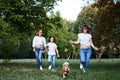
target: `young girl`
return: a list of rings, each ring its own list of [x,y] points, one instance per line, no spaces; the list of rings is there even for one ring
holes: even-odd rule
[[[93,42],[92,41],[92,36],[89,32],[89,29],[87,25],[84,25],[81,30],[81,33],[78,34],[78,39],[79,40],[75,41],[70,40],[70,43],[75,44],[79,44],[80,42],[80,70],[81,68],[83,72],[85,72],[88,66],[88,65],[92,51],[91,47],[96,50],[98,50],[98,48],[94,46]]]
[[[33,50],[35,53],[36,58],[38,66],[39,66],[40,70],[43,70],[42,65],[42,56],[44,47],[46,47],[46,41],[45,37],[42,36],[42,30],[41,29],[36,32],[36,36],[34,37],[32,45],[33,49]]]
[[[60,57],[58,52],[57,45],[55,43],[55,37],[54,36],[50,36],[49,41],[47,45],[48,53],[48,65],[49,65],[48,69],[51,70],[51,68],[53,72],[55,68],[55,63],[56,55],[57,53],[57,57]]]

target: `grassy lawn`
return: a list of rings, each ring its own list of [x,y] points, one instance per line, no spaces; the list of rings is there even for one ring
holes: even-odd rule
[[[47,60],[43,60],[43,66],[44,70],[42,71],[40,71],[36,64],[36,60],[34,59],[19,59],[17,60],[12,60],[7,64],[3,64],[1,59],[0,61],[0,80],[116,80],[120,80],[120,59],[103,59],[100,61],[99,61],[95,59],[91,59],[90,63],[86,72],[87,73],[83,73],[79,68],[79,60],[68,60],[62,59],[64,60],[60,59],[56,60],[56,72],[49,71],[48,68]],[[66,61],[68,61],[70,64],[70,68],[71,70],[70,75],[69,75],[64,79],[62,77],[61,72],[62,64]]]

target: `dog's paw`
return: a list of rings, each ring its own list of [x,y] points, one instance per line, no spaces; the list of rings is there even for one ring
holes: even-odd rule
[[[65,78],[65,75],[63,73],[63,78]]]

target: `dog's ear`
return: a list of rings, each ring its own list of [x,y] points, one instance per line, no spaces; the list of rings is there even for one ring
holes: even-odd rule
[[[64,62],[63,66],[64,65],[66,64],[69,65],[69,63],[68,62]]]

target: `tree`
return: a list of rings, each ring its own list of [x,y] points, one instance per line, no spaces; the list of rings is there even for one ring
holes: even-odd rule
[[[11,48],[15,50],[17,50],[13,47],[19,47],[19,45],[13,46],[11,45],[14,44],[18,43],[19,44],[25,41],[26,40],[32,40],[35,30],[40,28],[44,30],[45,34],[47,34],[47,30],[49,30],[45,27],[49,27],[47,25],[48,18],[47,13],[48,12],[55,7],[53,6],[57,4],[56,2],[61,0],[48,0],[50,1],[42,0],[0,0],[0,18],[2,22],[5,22],[2,24],[0,24],[0,26],[3,26],[1,30],[0,28],[0,40],[2,47],[1,45],[0,52],[1,50],[4,54],[5,52],[3,51],[8,51],[3,49],[7,49],[5,48],[8,47],[8,42],[10,47],[11,46],[9,49],[11,49]],[[9,51],[6,53],[9,55],[10,55]],[[32,42],[30,41],[29,41],[28,45]],[[6,28],[6,31],[3,29]],[[11,53],[15,53],[14,51]],[[7,24],[7,29],[6,27]],[[6,58],[8,58],[7,56]]]
[[[94,17],[98,14],[97,13],[98,8],[97,7],[93,7],[93,4],[91,4],[83,8],[81,12],[79,14],[75,23],[76,25],[75,29],[76,28],[75,30],[79,29],[80,29],[83,24],[86,23],[92,30],[95,26],[95,24],[96,18]],[[79,31],[80,30],[78,30],[78,31]]]
[[[119,43],[120,40],[118,38],[120,32],[118,27],[115,27],[120,24],[120,13],[119,8],[120,4],[115,4],[111,1],[113,0],[106,1],[108,0],[103,0],[105,1],[99,1],[97,4],[96,2],[94,7],[97,7],[98,9],[96,19],[96,24],[94,29],[92,33],[93,33],[93,36],[96,36],[94,38],[97,43],[98,44],[102,45],[106,45],[112,42]]]
[[[70,43],[69,42],[70,39],[76,39],[76,35],[71,31],[69,31],[68,27],[70,26],[67,26],[67,21],[66,21],[60,17],[60,15],[58,11],[56,14],[52,13],[52,14],[49,18],[51,22],[49,22],[50,28],[52,29],[49,29],[48,34],[48,39],[50,35],[54,35],[56,39],[56,44],[58,45],[58,49],[60,53],[61,57],[61,58],[65,58],[66,54],[64,51],[65,47],[66,48],[71,51],[68,52],[72,53],[72,47]]]
[[[9,0],[1,0],[0,3],[0,8],[1,12],[0,13],[2,18],[7,22],[11,24],[9,25],[13,25],[14,28],[15,26],[20,33],[22,32],[26,32],[28,34],[35,29],[39,28],[43,28],[46,23],[47,19],[47,17],[46,13],[50,11],[50,10],[54,8],[54,5],[57,3],[55,2],[60,0],[53,0],[49,1],[41,0],[11,0],[13,1]],[[31,23],[35,24],[33,25],[35,26],[30,26]]]
[[[11,26],[0,18],[0,46],[1,44],[0,48],[0,52],[1,54],[0,55],[4,60],[6,62],[10,60],[14,54],[14,53],[18,51],[19,44],[20,40],[19,42],[20,35],[16,33],[16,29],[15,28],[11,28]]]
[[[91,5],[87,5],[89,6],[83,8],[83,9],[78,16],[76,23],[78,26],[79,24],[82,25],[82,23],[86,22],[88,24],[92,31],[93,37],[94,35],[93,39],[94,39],[96,44],[101,45],[103,45],[107,43],[111,43],[112,41],[116,43],[120,40],[116,38],[119,36],[120,30],[119,32],[120,17],[120,13],[119,8],[120,4],[118,3],[119,4],[114,4],[112,0],[99,0],[99,1]]]
[[[93,36],[93,40],[96,45],[100,47],[104,47],[102,46],[109,48],[107,47],[111,44],[109,43],[114,43],[119,45],[119,43],[120,39],[118,38],[120,33],[120,11],[119,7],[120,5],[119,3],[115,4],[114,4],[112,0],[101,0],[97,1],[94,3],[83,8],[79,15],[78,16],[77,21],[75,23],[77,26],[77,27],[74,28],[78,28],[78,24],[79,25],[82,25],[82,23],[86,22],[89,27],[91,28],[91,32]]]

